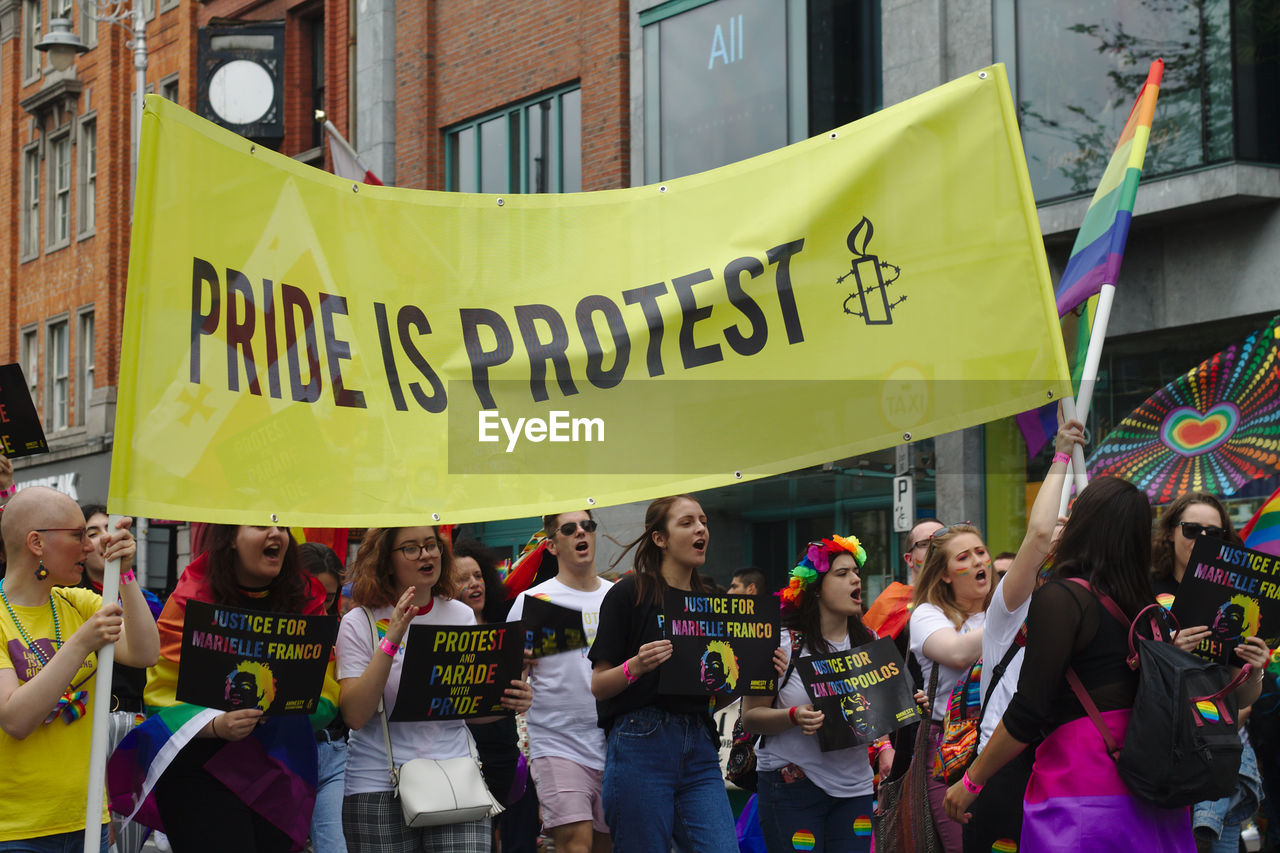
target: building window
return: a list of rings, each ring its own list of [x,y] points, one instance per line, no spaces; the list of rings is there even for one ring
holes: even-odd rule
[[[97,26],[98,22],[95,16],[96,8],[96,0],[81,0],[79,7],[80,11],[79,24],[79,33],[84,44],[90,48],[96,47],[98,42]]]
[[[94,233],[96,224],[96,188],[97,166],[96,119],[81,120],[78,146],[79,158],[78,174],[79,178],[77,218],[80,236],[87,236]]]
[[[868,115],[881,107],[880,0],[722,0],[700,3],[671,0],[640,13],[643,36],[644,180],[654,182],[712,169],[796,142]]]
[[[50,140],[50,190],[49,219],[47,237],[50,249],[58,248],[67,244],[70,236],[71,184],[71,138],[69,132]]]
[[[450,129],[447,133],[446,158],[446,189],[465,192],[514,193],[576,192],[581,190],[581,91],[575,84],[541,96],[514,104]]]
[[[65,429],[69,424],[69,333],[67,319],[48,324],[46,363],[49,369],[48,399],[46,409],[46,422],[49,429],[53,431]]]
[[[38,328],[33,327],[23,330],[21,338],[21,348],[20,355],[22,368],[29,393],[34,406],[38,406],[40,401],[39,389]]]
[[[78,316],[77,361],[78,370],[77,377],[77,405],[78,423],[85,424],[94,388],[95,362],[94,313],[92,309],[86,309]]]
[[[23,164],[22,193],[23,215],[21,225],[21,245],[20,250],[23,257],[29,259],[39,254],[40,212],[40,176],[41,166],[38,144],[23,150]]]
[[[23,4],[22,75],[25,82],[40,75],[41,70],[39,53],[34,46],[41,40],[43,31],[42,10],[40,0],[24,0]]]
[[[1166,65],[1143,171],[1145,177],[1176,173],[1230,160],[1280,163],[1280,135],[1274,106],[1280,95],[1280,62],[1275,35],[1280,29],[1280,4],[1214,0],[1172,4],[1115,3],[1092,0],[1061,4],[1051,0],[1020,0],[1015,11],[1009,3],[994,6],[996,30],[1014,33],[1013,46],[997,45],[997,59],[1016,69],[1016,93],[1025,150],[1033,186],[1038,202],[1092,192],[1102,174],[1153,59],[1162,57]]]
[[[174,103],[180,103],[179,98],[179,76],[174,74],[160,81],[158,94]]]

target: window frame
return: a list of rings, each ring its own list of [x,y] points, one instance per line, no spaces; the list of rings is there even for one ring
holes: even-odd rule
[[[177,71],[161,79],[157,85],[156,90],[161,96],[176,104],[180,104],[179,98],[180,90],[179,84],[180,76]]]
[[[77,424],[86,425],[94,389],[96,366],[95,356],[96,330],[95,306],[91,304],[78,310],[76,316],[76,376],[75,387]]]
[[[41,229],[43,173],[41,144],[38,140],[21,148],[22,164],[20,197],[21,197],[19,254],[19,262],[26,262],[39,257],[41,252]]]
[[[96,14],[96,0],[80,0],[80,13],[78,17],[78,23],[79,35],[83,43],[91,50],[98,45],[98,18]]]
[[[96,231],[97,178],[98,174],[97,155],[97,138],[96,111],[82,116],[78,121],[76,151],[76,227],[77,239],[83,239],[94,235]]]
[[[29,395],[38,413],[42,402],[40,391],[40,328],[38,323],[31,323],[21,328],[19,356]]]
[[[68,314],[64,312],[46,320],[45,327],[46,364],[49,382],[45,383],[46,407],[45,427],[48,432],[62,432],[71,426],[70,371],[70,326]],[[61,352],[55,352],[59,342],[58,330],[61,330]],[[59,354],[63,357],[60,373],[58,359]]]
[[[47,174],[46,179],[50,193],[49,201],[46,207],[46,252],[56,251],[69,245],[73,234],[72,199],[73,144],[71,126],[67,127],[48,138]],[[65,233],[58,230],[65,212]],[[59,173],[65,164],[65,176]],[[65,149],[60,149],[65,144]]]
[[[42,0],[23,0],[22,9],[21,37],[22,47],[22,66],[20,70],[23,87],[38,81],[43,73],[44,58],[34,47],[42,38],[44,30],[44,5]]]

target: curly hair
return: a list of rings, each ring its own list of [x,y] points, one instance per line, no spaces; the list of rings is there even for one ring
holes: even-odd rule
[[[953,586],[944,581],[950,556],[948,547],[952,540],[961,534],[972,534],[982,540],[982,535],[976,526],[965,523],[958,523],[940,529],[931,537],[928,551],[914,587],[914,606],[927,602],[939,608],[955,626],[958,631],[971,614],[963,612],[956,601]],[[990,583],[981,610],[985,611],[993,598],[995,583]]]
[[[399,597],[392,564],[394,543],[398,532],[404,528],[369,528],[365,533],[350,570],[352,581],[352,600],[356,605],[374,608],[394,605]],[[432,526],[431,530],[440,543],[440,563],[439,576],[430,593],[434,597],[453,598],[457,592],[453,579],[452,549],[438,526]]]
[[[1175,554],[1173,540],[1183,516],[1188,507],[1197,504],[1207,505],[1217,511],[1228,542],[1238,545],[1243,544],[1225,507],[1217,497],[1209,493],[1192,491],[1182,494],[1168,505],[1156,523],[1152,541],[1152,571],[1158,577],[1164,579],[1173,578],[1175,574]]]
[[[214,604],[237,606],[241,603],[241,593],[235,570],[240,559],[233,548],[241,525],[209,524],[205,529],[203,544],[209,559],[209,581]],[[280,571],[268,589],[265,608],[277,612],[301,613],[309,603],[311,593],[310,580],[302,569],[298,560],[296,543],[286,528],[282,528],[286,534],[287,542]]]

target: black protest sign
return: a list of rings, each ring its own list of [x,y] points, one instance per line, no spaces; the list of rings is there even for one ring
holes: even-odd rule
[[[869,743],[881,736],[916,721],[919,717],[911,685],[905,675],[905,667],[892,639],[881,638],[851,650],[799,658],[796,667],[816,709],[824,713],[824,721],[818,735],[821,751],[831,751]]]
[[[691,695],[773,695],[776,689],[777,674],[772,659],[779,638],[779,604],[774,596],[721,595],[703,596],[669,589],[664,596],[663,632],[673,645],[673,656],[660,666],[660,693]]]
[[[1280,557],[1230,544],[1224,540],[1202,535],[1197,537],[1171,611],[1183,628],[1207,626],[1211,632],[1193,651],[1203,658],[1225,664],[1239,665],[1243,662],[1232,650],[1248,637],[1259,636],[1273,649],[1280,641]]]
[[[189,600],[186,607],[176,693],[178,701],[228,711],[258,707],[268,716],[314,713],[318,707],[339,621],[333,616],[259,612]]]
[[[528,594],[524,601],[522,615],[526,648],[530,649],[535,659],[589,646],[581,611],[559,605]]]
[[[46,452],[48,448],[43,429],[22,370],[18,363],[0,365],[0,451],[10,459]]]
[[[501,706],[500,701],[511,681],[520,678],[523,666],[524,636],[519,622],[476,626],[411,625],[405,647],[398,695],[390,719],[395,722],[448,720],[513,713]]]

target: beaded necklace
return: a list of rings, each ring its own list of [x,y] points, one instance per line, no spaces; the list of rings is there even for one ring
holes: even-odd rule
[[[22,624],[4,592],[4,586],[3,579],[0,579],[0,596],[10,617],[17,628],[20,636],[29,649],[35,654],[42,666],[46,666],[49,662],[42,651],[30,637]],[[49,604],[55,631],[54,646],[55,653],[62,645],[60,625],[53,599],[52,592],[49,593]]]

